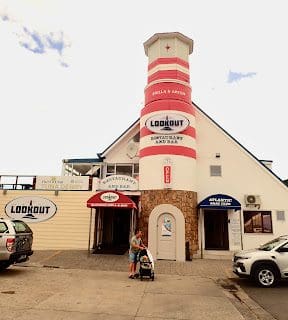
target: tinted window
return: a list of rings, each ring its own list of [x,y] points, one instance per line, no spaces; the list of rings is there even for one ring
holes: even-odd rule
[[[0,222],[0,233],[3,233],[7,231],[8,230],[7,226],[4,222]]]
[[[244,232],[247,233],[272,233],[272,224],[271,211],[244,211]]]
[[[28,233],[32,232],[28,225],[21,221],[13,221],[15,231],[17,232],[15,233]]]

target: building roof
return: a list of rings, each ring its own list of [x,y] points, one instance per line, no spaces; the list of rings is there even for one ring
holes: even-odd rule
[[[238,140],[231,135],[222,127],[206,113],[197,105],[193,102],[192,103],[195,107],[197,109],[203,114],[220,129],[230,138],[236,143],[255,160],[264,168],[268,171],[278,180],[284,185],[288,187],[288,179],[283,181],[283,180],[270,169],[260,160],[240,143]],[[102,152],[97,154],[99,158],[87,159],[66,159],[62,161],[65,163],[97,163],[102,162],[105,157],[105,153],[106,153],[118,142],[123,139],[123,137],[140,122],[140,118],[137,119],[137,120],[133,122],[131,126],[129,127],[116,139]],[[265,160],[269,162],[271,161],[269,160]]]
[[[155,34],[151,37],[143,44],[144,46],[145,54],[148,55],[148,47],[150,47],[153,43],[159,39],[164,39],[174,37],[178,38],[189,45],[189,54],[191,54],[193,50],[193,40],[191,39],[179,32],[169,32],[165,33],[157,33]]]

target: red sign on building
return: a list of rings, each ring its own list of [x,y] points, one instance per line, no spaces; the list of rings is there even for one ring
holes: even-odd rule
[[[166,184],[170,184],[171,182],[171,166],[169,165],[164,165],[164,183]]]

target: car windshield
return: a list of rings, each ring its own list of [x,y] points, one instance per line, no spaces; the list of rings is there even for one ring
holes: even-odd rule
[[[287,239],[283,238],[278,238],[274,239],[270,241],[265,244],[261,245],[259,248],[259,250],[270,251],[276,247],[287,241]]]

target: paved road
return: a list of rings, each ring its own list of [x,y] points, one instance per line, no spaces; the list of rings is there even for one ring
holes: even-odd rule
[[[7,320],[85,320],[130,320],[135,319],[139,320],[174,319],[212,320],[238,320],[249,319],[242,316],[233,303],[225,290],[212,279],[194,276],[172,275],[158,274],[154,282],[150,280],[144,281],[128,279],[127,272],[105,271],[81,269],[68,269],[40,267],[33,266],[27,267],[13,266],[0,274],[0,320]]]
[[[239,285],[249,296],[251,298],[255,301],[278,320],[288,320],[288,281],[284,281],[280,283],[277,287],[273,288],[261,288],[256,286],[255,283],[250,280],[246,279],[236,279],[232,280]]]

